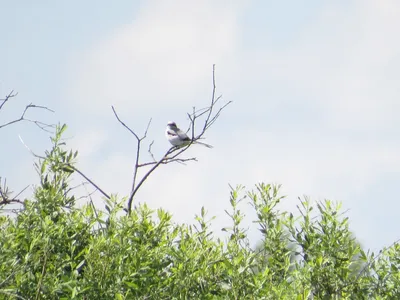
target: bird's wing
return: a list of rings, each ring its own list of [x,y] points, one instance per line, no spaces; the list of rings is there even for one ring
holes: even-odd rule
[[[184,141],[192,140],[187,136],[187,134],[180,129],[177,129],[177,132],[176,132],[180,139]]]
[[[166,132],[168,136],[175,137],[173,136],[178,136],[178,135],[175,131],[168,129]]]

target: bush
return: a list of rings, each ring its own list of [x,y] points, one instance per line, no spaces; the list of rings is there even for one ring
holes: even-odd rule
[[[279,186],[259,183],[254,191],[247,192],[240,186],[232,189],[230,197],[231,208],[227,212],[232,220],[232,227],[223,229],[227,234],[227,240],[215,238],[210,228],[212,220],[203,208],[193,224],[175,224],[170,214],[162,209],[152,210],[144,204],[136,206],[129,214],[123,209],[126,199],[113,196],[105,200],[106,211],[99,211],[91,203],[78,207],[69,183],[77,153],[65,150],[60,138],[66,126],[61,126],[52,140],[53,146],[37,164],[40,182],[32,198],[24,201],[24,208],[15,218],[4,215],[0,217],[0,299],[372,299],[400,299],[400,246],[396,244],[380,253],[379,257],[365,253],[348,228],[348,220],[340,211],[340,205],[327,200],[313,205],[307,198],[299,201],[300,218],[278,210],[277,205],[283,199],[279,194]],[[258,216],[255,221],[263,237],[255,249],[250,246],[246,231],[240,226],[244,216],[240,209],[244,199],[248,200]]]

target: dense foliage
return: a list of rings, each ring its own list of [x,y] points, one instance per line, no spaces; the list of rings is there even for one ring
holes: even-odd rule
[[[278,210],[277,206],[281,199],[278,186],[259,184],[254,191],[246,192],[241,186],[231,190],[230,207],[227,211],[232,221],[231,228],[223,228],[227,233],[226,241],[215,238],[210,228],[212,219],[207,216],[206,210],[202,209],[192,225],[174,223],[170,214],[162,209],[153,210],[145,205],[137,205],[128,215],[123,209],[126,199],[114,196],[106,200],[106,209],[102,212],[90,203],[78,206],[69,183],[77,153],[65,150],[61,137],[66,126],[61,126],[52,140],[53,146],[37,164],[40,181],[32,198],[25,200],[24,209],[15,216],[0,215],[0,299],[400,299],[400,246],[396,243],[376,256],[363,251],[348,228],[348,220],[340,211],[340,206],[327,200],[313,205],[307,198],[299,201],[299,217]],[[247,201],[255,211],[257,218],[253,224],[262,232],[262,239],[255,248],[250,246],[246,230],[241,226],[244,215],[241,210]]]

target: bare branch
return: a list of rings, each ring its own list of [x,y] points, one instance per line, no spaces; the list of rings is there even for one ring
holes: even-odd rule
[[[213,108],[215,104],[221,97],[221,96],[216,99],[215,98],[216,89],[215,72],[215,63],[213,66],[213,75],[212,79],[213,83],[213,88],[212,93],[211,104],[209,107],[208,114],[206,119],[204,123],[203,132],[205,132],[208,122],[212,113]]]
[[[153,160],[153,163],[148,163],[151,164],[155,163],[157,162],[154,156],[154,154],[153,154],[151,149],[153,144],[154,144],[154,139],[149,145],[148,151]],[[139,167],[143,166],[145,165],[141,164],[139,165],[137,166]]]
[[[132,212],[131,211],[132,202],[135,195],[141,186],[152,172],[161,164],[168,155],[172,152],[175,147],[171,147],[159,161],[145,174],[136,187],[133,188],[130,195],[128,199],[128,213]]]
[[[79,184],[71,187],[67,189],[64,193],[64,197],[66,197],[68,193],[70,193],[72,191],[81,187],[83,187],[88,184],[91,184],[88,182],[83,182]],[[86,196],[81,196],[75,200],[77,201],[81,199],[88,197]],[[93,193],[97,191],[96,189]]]
[[[130,194],[133,195],[135,194],[136,187],[137,171],[138,173],[140,155],[141,143],[147,136],[148,131],[152,120],[151,117],[148,123],[143,136],[139,138],[139,136],[128,126],[120,119],[114,107],[112,105],[112,109],[116,118],[128,131],[134,135],[137,141],[137,145],[135,162],[134,166],[132,183],[131,192]],[[128,201],[129,205],[128,211],[130,212],[130,207],[132,202],[131,197],[130,197]],[[149,147],[149,151],[151,154],[151,144]],[[141,185],[142,183],[138,184]]]
[[[67,165],[80,175],[86,180],[93,186],[102,194],[108,199],[112,198],[105,192],[96,184],[88,177],[82,172],[74,166],[70,164]]]
[[[140,141],[140,139],[137,134],[122,121],[119,117],[114,108],[114,106],[111,106],[115,116],[120,123],[131,133],[133,134],[138,141]]]
[[[31,103],[26,105],[22,113],[19,118],[13,120],[0,125],[0,129],[7,126],[23,121],[29,122],[33,123],[41,129],[45,131],[50,132],[47,128],[54,128],[56,125],[47,124],[38,120],[30,119],[26,117],[28,110],[33,109],[41,109],[46,110],[50,112],[55,112],[49,108],[45,106],[36,105]],[[1,187],[1,177],[0,179],[0,206],[3,206],[7,204],[13,203],[24,204],[24,202],[17,198],[29,187],[26,187],[15,196],[16,197],[11,198],[11,193],[6,185],[6,179]],[[4,99],[0,99],[0,112],[4,108],[6,103],[19,94],[12,90]],[[20,139],[24,146],[36,157],[43,158],[33,153],[26,145],[20,136]]]
[[[20,135],[19,134],[19,138],[21,142],[34,157],[41,159],[45,159],[45,157],[35,154],[25,143]]]
[[[208,129],[216,120],[219,116],[222,110],[228,105],[232,103],[232,101],[230,101],[228,102],[221,107],[217,112],[205,125],[205,129],[204,131]]]
[[[152,121],[152,118],[150,118],[147,126],[143,137],[140,139],[142,140],[146,138],[147,137],[147,133],[149,129],[150,125]]]
[[[131,192],[135,190],[136,186],[135,188],[136,182],[138,169],[140,154],[140,149],[142,140],[143,140],[147,137],[147,133],[152,120],[151,118],[150,118],[144,134],[142,138],[138,139],[137,144],[137,150],[134,168],[133,177],[132,183]]]
[[[226,106],[227,106],[233,102],[231,101],[225,103],[222,107],[218,109],[217,114],[216,112],[213,116],[213,113],[215,106],[220,99],[222,99],[221,95],[217,97],[216,96],[216,91],[215,68],[215,63],[213,66],[213,74],[212,78],[213,86],[211,101],[210,106],[193,112],[190,119],[191,119],[192,126],[194,126],[196,120],[204,115],[206,115],[206,117],[202,130],[194,139],[194,141],[201,139],[205,133],[213,124],[218,118],[222,110],[226,108]]]
[[[2,100],[2,103],[0,105],[0,111],[4,105],[12,98],[17,96],[18,94],[19,93],[14,94],[14,90],[13,90],[4,98],[6,99],[0,99],[1,102]]]
[[[151,118],[143,136],[141,137],[121,120],[113,106],[112,107],[113,112],[118,121],[135,137],[137,142],[136,151],[136,157],[134,167],[131,191],[128,199],[127,210],[130,214],[134,196],[147,179],[160,165],[164,165],[170,163],[179,163],[184,164],[189,161],[197,161],[196,157],[186,158],[180,158],[180,155],[188,149],[197,141],[204,138],[203,136],[219,117],[221,112],[232,102],[230,100],[219,108],[215,107],[222,97],[220,96],[216,97],[215,65],[213,65],[213,78],[212,76],[213,88],[210,106],[200,109],[192,108],[192,112],[187,114],[190,122],[187,133],[190,131],[191,140],[189,144],[182,147],[171,147],[158,161],[155,157],[152,151],[153,141],[148,145],[148,151],[153,161],[143,163],[139,163],[141,146],[142,141],[146,138],[150,124]],[[141,167],[151,167],[140,180],[137,184],[138,169]],[[200,118],[204,118],[204,124],[198,127],[197,123]],[[196,129],[200,127],[200,132],[196,135]]]
[[[185,162],[192,161],[198,161],[197,158],[194,157],[190,158],[176,158],[174,159],[166,157],[161,163],[162,164],[167,164],[173,162],[181,163],[184,164]],[[159,163],[156,161],[154,162],[149,162],[143,163],[138,165],[138,167],[143,167],[153,165]]]
[[[25,118],[25,116],[27,112],[30,108],[34,108],[43,109],[54,113],[54,111],[49,108],[45,106],[41,106],[30,103],[30,104],[26,106],[21,115],[18,119],[15,119],[4,124],[0,125],[0,129],[7,126],[23,121],[25,121],[33,123],[41,129],[50,132],[52,132],[47,130],[47,128],[53,128],[56,126],[52,124],[47,124],[40,121]],[[2,109],[6,102],[7,102],[12,98],[16,96],[18,94],[13,94],[13,91],[7,95],[5,99],[1,100],[0,101],[4,101],[0,104],[0,110]]]
[[[29,186],[26,187],[19,192],[16,196],[12,197],[11,196],[13,192],[9,190],[6,179],[4,179],[3,184],[2,186],[1,181],[1,176],[0,178],[0,207],[10,204],[15,203],[19,204],[24,205],[24,204],[23,200],[18,199],[18,198]]]
[[[93,186],[102,194],[108,199],[110,199],[110,196],[105,192],[96,184],[88,177],[81,171],[77,168],[71,164],[65,164],[69,167],[75,171],[86,180]],[[21,142],[28,150],[34,157],[41,159],[46,159],[46,158],[35,153],[25,144],[21,136],[19,136]]]
[[[91,196],[95,194],[95,193],[99,190],[95,189],[91,192],[90,192],[86,190],[86,193],[88,194],[79,197],[76,199],[77,201],[83,199],[87,199],[88,197],[91,203],[93,202],[93,201]],[[88,182],[84,182],[85,184],[89,184]]]
[[[27,186],[20,191],[13,199],[13,200],[17,200],[15,199],[18,198],[25,190],[29,188],[30,185]]]

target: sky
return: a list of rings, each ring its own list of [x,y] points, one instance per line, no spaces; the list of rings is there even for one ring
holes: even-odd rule
[[[400,134],[400,39],[400,2],[392,0],[309,1],[305,4],[294,1],[149,1],[81,1],[0,1],[0,37],[0,99],[14,89],[19,94],[0,113],[0,124],[16,118],[27,104],[32,103],[52,108],[55,113],[38,110],[29,111],[29,117],[49,123],[67,123],[68,130],[65,136],[68,147],[80,151],[77,167],[108,192],[124,196],[129,194],[136,148],[134,137],[116,121],[111,109],[112,104],[121,118],[138,133],[143,133],[150,118],[152,122],[145,145],[154,140],[154,153],[158,158],[170,147],[163,133],[170,119],[185,129],[189,123],[186,113],[209,104],[212,90],[212,66],[216,65],[217,94],[223,97],[221,101],[232,101],[206,135],[206,142],[215,146],[211,150],[201,146],[191,148],[187,155],[197,157],[198,162],[163,166],[151,176],[137,195],[134,203],[146,203],[153,208],[165,208],[173,214],[176,222],[192,222],[203,205],[216,219],[213,223],[216,234],[231,223],[223,210],[229,209],[229,186],[244,185],[249,191],[259,182],[281,184],[284,198],[280,209],[295,212],[299,197],[307,196],[314,201],[328,199],[341,202],[350,220],[350,228],[363,246],[376,251],[400,238],[399,228]],[[43,153],[50,145],[49,135],[27,122],[1,129],[2,151],[0,174],[15,191],[38,181],[33,165],[35,160],[19,139],[18,134],[35,153]],[[250,206],[244,205],[242,209],[249,217],[245,224],[254,243],[258,237]],[[151,157],[144,150],[141,161],[149,161]],[[101,195],[96,194],[96,203],[101,207]]]

